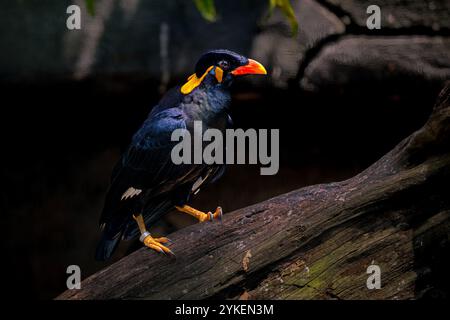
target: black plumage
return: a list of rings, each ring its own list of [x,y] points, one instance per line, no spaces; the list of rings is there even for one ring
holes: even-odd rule
[[[109,258],[121,239],[132,239],[140,234],[132,215],[142,213],[147,226],[153,223],[176,206],[181,206],[187,203],[194,191],[193,186],[199,178],[205,179],[201,187],[216,180],[223,174],[225,165],[185,164],[175,165],[171,159],[171,150],[179,142],[171,141],[172,132],[176,129],[186,129],[193,135],[193,121],[201,121],[203,129],[216,128],[222,131],[232,126],[229,114],[230,95],[228,89],[234,76],[231,72],[239,67],[248,64],[248,59],[230,51],[224,50],[215,50],[207,53],[201,57],[195,68],[196,76],[200,77],[208,71],[200,84],[187,94],[183,94],[180,86],[171,89],[152,110],[140,129],[134,135],[130,145],[112,172],[111,183],[105,199],[104,207],[100,220],[102,227],[102,236],[97,248],[96,259],[105,260]],[[220,82],[215,75],[215,68],[208,70],[212,66],[219,66],[224,72]],[[124,198],[128,190],[132,190],[131,196]]]

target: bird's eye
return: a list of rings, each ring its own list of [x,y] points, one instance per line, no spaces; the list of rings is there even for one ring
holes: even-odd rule
[[[229,67],[229,63],[227,61],[223,60],[219,62],[218,65],[218,66],[224,70],[228,69]]]

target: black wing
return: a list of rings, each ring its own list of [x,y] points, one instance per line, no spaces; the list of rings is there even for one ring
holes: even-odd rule
[[[186,124],[181,109],[171,108],[152,115],[143,125],[135,135],[130,146],[113,171],[110,188],[105,199],[105,205],[100,220],[100,224],[113,224],[108,232],[111,236],[122,231],[127,219],[122,218],[126,215],[128,219],[138,204],[132,201],[121,200],[124,194],[130,187],[139,190],[143,193],[156,195],[161,191],[161,187],[168,188],[180,179],[188,174],[193,168],[188,165],[175,165],[171,160],[171,149],[179,142],[171,141],[172,132],[177,129],[186,129]]]

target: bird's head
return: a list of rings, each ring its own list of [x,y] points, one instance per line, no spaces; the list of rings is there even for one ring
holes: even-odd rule
[[[184,94],[188,94],[203,83],[205,82],[217,84],[221,84],[228,86],[235,77],[250,74],[267,74],[267,72],[262,64],[254,60],[245,57],[229,50],[220,49],[210,51],[202,55],[195,66],[195,73],[190,76],[185,84],[181,88],[181,92]]]

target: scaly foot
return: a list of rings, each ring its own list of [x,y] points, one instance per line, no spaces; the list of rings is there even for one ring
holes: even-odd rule
[[[176,209],[180,211],[188,214],[198,219],[200,221],[198,222],[212,221],[216,219],[221,219],[222,217],[222,209],[219,205],[213,214],[212,212],[205,213],[201,211],[191,207],[187,205],[181,206],[183,207],[176,206]]]
[[[219,206],[218,206],[215,211],[214,213],[210,212],[207,213],[208,219],[207,221],[220,220],[221,220],[223,215],[222,208]],[[203,222],[202,220],[201,222]]]
[[[141,235],[140,240],[145,246],[150,248],[156,251],[161,253],[173,255],[174,257],[174,253],[168,248],[164,245],[163,244],[171,242],[168,238],[164,237],[158,238],[154,238],[147,232],[146,232]]]

